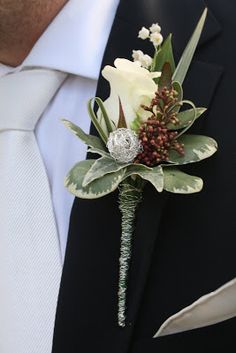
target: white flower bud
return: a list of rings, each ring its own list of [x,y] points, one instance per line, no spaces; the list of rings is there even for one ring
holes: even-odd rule
[[[146,68],[146,69],[150,67],[152,63],[152,59],[153,60],[149,55],[145,54],[140,50],[133,50],[133,52],[132,56],[135,62],[139,62],[140,63],[142,67]]]
[[[145,54],[140,61],[141,62],[141,66],[145,68],[149,68],[152,64],[153,59],[149,56],[150,55]]]
[[[132,55],[132,59],[133,57],[134,61],[140,61],[140,57],[141,57],[145,54],[140,50],[133,50]]]
[[[158,46],[162,44],[163,40],[163,36],[158,32],[153,32],[155,33],[151,33],[150,40],[154,45],[154,46]]]
[[[157,33],[155,32],[160,33],[161,32],[161,28],[157,22],[156,24],[152,24],[152,26],[150,28],[151,33]]]
[[[150,34],[149,30],[147,28],[143,27],[142,28],[139,32],[138,37],[139,38],[144,40],[148,38],[149,38]]]

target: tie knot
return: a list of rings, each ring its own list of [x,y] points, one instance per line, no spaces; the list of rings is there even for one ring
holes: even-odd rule
[[[59,88],[66,77],[66,74],[61,72],[43,69],[32,69],[10,74],[5,76],[0,79],[0,131],[5,130],[24,130],[33,131],[41,115]]]

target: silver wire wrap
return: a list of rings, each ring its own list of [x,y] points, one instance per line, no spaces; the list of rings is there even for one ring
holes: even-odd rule
[[[128,278],[128,274],[132,250],[132,240],[134,229],[134,223],[136,210],[138,206],[142,199],[142,189],[138,189],[126,181],[120,185],[119,192],[119,208],[121,212],[122,216],[122,226],[121,243],[119,265],[120,263],[119,276],[118,306],[118,325],[125,328],[126,312],[127,283]]]

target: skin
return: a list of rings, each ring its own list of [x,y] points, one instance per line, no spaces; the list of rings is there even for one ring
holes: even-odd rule
[[[15,67],[21,64],[27,56],[38,39],[46,29],[53,19],[67,2],[69,0],[0,0],[0,63]]]

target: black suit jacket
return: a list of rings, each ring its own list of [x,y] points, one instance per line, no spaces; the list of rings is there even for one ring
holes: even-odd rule
[[[236,170],[236,114],[234,110],[236,73],[235,69],[236,59],[235,23],[236,7],[235,0],[144,0],[121,0],[106,49],[102,66],[113,63],[114,59],[118,57],[130,58],[133,49],[141,49],[145,52],[152,54],[152,48],[149,42],[136,39],[138,31],[143,25],[147,27],[158,21],[161,25],[165,35],[172,31],[176,60],[180,56],[205,6],[210,8],[205,28],[198,49],[184,85],[185,99],[191,99],[198,105],[207,107],[209,112],[194,125],[193,132],[214,137],[219,142],[219,151],[213,158],[185,168],[190,173],[201,176],[205,182],[204,190],[198,194],[185,196],[164,193],[158,194],[148,185],[145,190],[143,202],[138,211],[128,289],[127,326],[122,329],[117,326],[117,290],[121,221],[117,203],[117,192],[97,200],[75,200],[72,212],[68,243],[58,305],[55,329],[53,353],[119,353],[212,352],[219,348],[225,352],[235,351],[236,318],[213,326],[155,339],[151,338],[167,318],[193,302],[203,295],[214,290],[236,276],[235,250],[236,246],[235,190]],[[109,85],[100,77],[97,95],[104,99],[109,96]]]

